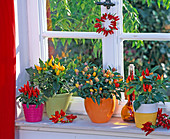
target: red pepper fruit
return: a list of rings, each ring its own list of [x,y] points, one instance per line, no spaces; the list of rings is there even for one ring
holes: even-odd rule
[[[149,89],[149,85],[147,83],[145,88],[148,89]]]
[[[115,83],[115,87],[119,87],[121,85],[119,83]]]
[[[61,116],[65,116],[66,114],[61,108],[60,114]]]
[[[142,70],[142,75],[145,80],[146,76],[145,78],[145,72],[143,71]]]
[[[161,77],[158,73],[157,79],[160,80],[161,80]]]
[[[146,68],[146,72],[145,70],[147,76],[149,76],[149,72],[148,68]]]

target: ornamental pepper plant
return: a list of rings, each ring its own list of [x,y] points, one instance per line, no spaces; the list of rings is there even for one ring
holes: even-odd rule
[[[47,98],[57,94],[67,93],[71,91],[68,90],[70,89],[68,84],[67,83],[65,76],[66,76],[67,65],[63,66],[62,64],[63,62],[62,60],[59,60],[59,58],[55,58],[55,60],[52,55],[51,58],[44,62],[40,59],[39,60],[39,66],[37,65],[35,65],[35,68],[29,67],[31,68],[26,69],[27,72],[30,76],[30,81],[33,85],[34,86],[38,86],[40,90]]]
[[[163,75],[160,76],[159,74],[155,73],[154,72],[160,67],[158,66],[155,67],[149,71],[148,68],[147,68],[140,73],[137,69],[136,71],[136,75],[133,78],[133,80],[128,78],[126,81],[126,87],[131,87],[131,88],[127,93],[127,95],[134,93],[135,93],[136,96],[135,99],[133,106],[134,104],[134,109],[137,110],[140,106],[142,104],[150,104],[160,102],[160,101],[164,103],[164,102],[167,98],[167,96],[165,94],[167,87],[169,86],[168,79],[163,77]]]
[[[73,70],[72,71],[71,69],[69,74],[73,77],[73,81],[74,89],[73,88],[72,92],[77,92],[79,96],[85,99],[88,97],[88,98],[92,98],[93,101],[98,103],[99,105],[100,103],[100,99],[103,98],[113,98],[113,94],[114,95],[117,97],[115,98],[121,100],[121,95],[123,84],[123,78],[118,71],[117,73],[115,68],[111,69],[112,68],[106,69],[102,69],[101,67],[97,67],[96,65],[84,63],[85,64],[81,64],[80,66]]]
[[[26,85],[25,83],[23,88],[22,86],[19,90],[19,91],[21,94],[15,98],[20,100],[19,101],[23,103],[23,104],[27,104],[27,108],[29,108],[29,105],[36,105],[36,109],[38,106],[38,105],[42,104],[45,100],[40,93],[39,89],[37,88],[32,87],[30,86],[28,80]]]

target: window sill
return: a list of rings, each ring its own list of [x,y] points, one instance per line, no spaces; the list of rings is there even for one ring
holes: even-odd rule
[[[98,136],[107,136],[109,139],[113,137],[114,135],[114,137],[139,138],[143,138],[145,137],[145,133],[136,127],[134,123],[125,123],[121,118],[117,117],[112,117],[110,121],[108,123],[100,124],[92,123],[88,117],[89,116],[83,115],[78,115],[78,117],[73,123],[61,124],[62,123],[55,124],[50,121],[47,117],[48,116],[44,116],[42,121],[41,122],[33,123],[29,123],[24,120],[24,118],[17,119],[15,124],[18,131],[23,131],[23,130],[35,132],[49,132],[49,134],[56,133],[62,133],[63,135],[68,134],[75,135],[75,136],[79,134],[80,135],[89,135],[97,136],[98,139]],[[146,137],[148,138],[152,138],[156,139],[156,138],[160,139],[162,137],[167,137],[167,139],[170,135],[170,130],[165,129],[161,128],[158,128],[148,136]]]

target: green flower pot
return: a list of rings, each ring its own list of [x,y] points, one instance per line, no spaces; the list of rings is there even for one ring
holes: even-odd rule
[[[66,111],[69,105],[72,95],[72,94],[67,93],[65,94],[58,94],[52,97],[48,98],[48,100],[46,102],[46,111],[49,118],[51,117],[51,115],[55,114],[55,111],[60,111],[62,109],[64,111]]]

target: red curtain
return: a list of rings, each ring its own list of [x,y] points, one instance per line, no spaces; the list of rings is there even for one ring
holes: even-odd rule
[[[16,64],[15,35],[15,26],[14,5],[14,0],[0,0],[0,139],[14,139],[15,127],[15,90],[16,86],[15,84],[16,80],[15,77],[16,67],[15,69]]]

